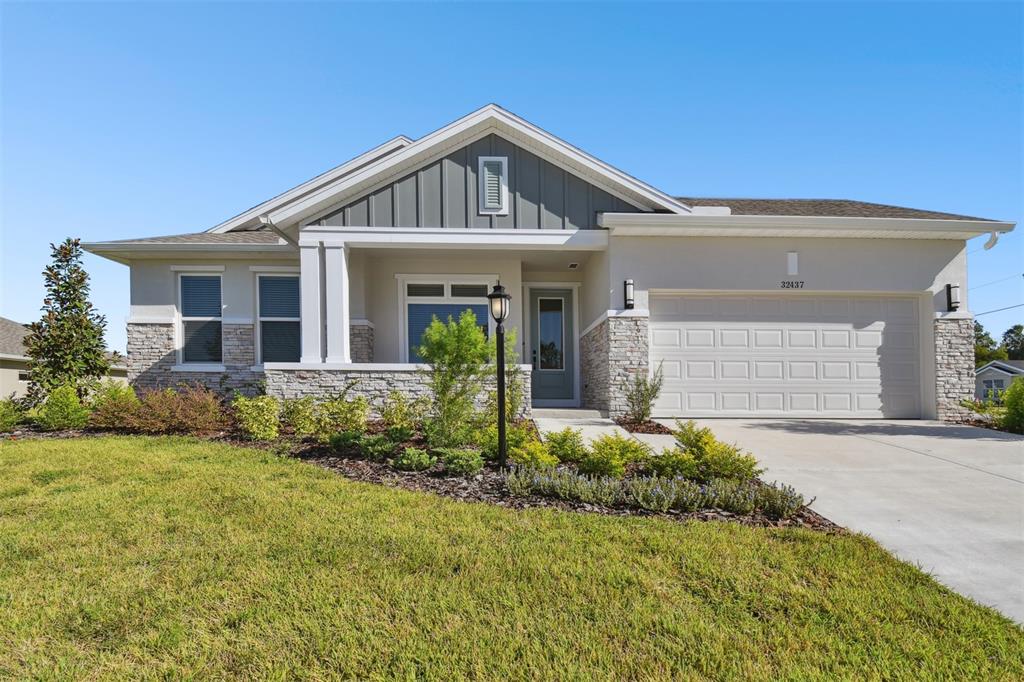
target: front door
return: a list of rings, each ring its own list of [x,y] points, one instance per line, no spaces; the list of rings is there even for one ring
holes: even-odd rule
[[[537,403],[571,403],[575,396],[574,343],[575,335],[573,305],[573,289],[547,288],[531,288],[529,297],[530,311],[530,360],[532,364],[532,398]]]

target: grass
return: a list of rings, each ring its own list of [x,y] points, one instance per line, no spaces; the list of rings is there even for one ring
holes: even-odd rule
[[[1019,679],[1024,677],[1024,632],[999,615],[949,591],[910,565],[897,561],[864,536],[830,536],[799,529],[759,529],[724,523],[689,523],[536,510],[519,512],[350,482],[328,471],[259,451],[186,439],[125,437],[0,443],[0,677],[127,679],[188,677],[514,679]]]

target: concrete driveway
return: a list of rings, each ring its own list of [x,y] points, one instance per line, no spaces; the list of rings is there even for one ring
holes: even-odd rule
[[[804,494],[818,498],[812,507],[824,516],[852,530],[867,533],[899,557],[916,564],[952,589],[997,609],[1019,622],[1024,622],[1024,437],[984,429],[920,421],[744,420],[699,420],[719,437],[751,451],[767,469],[763,479],[788,483]]]

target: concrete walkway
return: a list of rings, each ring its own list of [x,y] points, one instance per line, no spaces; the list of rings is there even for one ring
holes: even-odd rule
[[[900,558],[916,564],[953,589],[1024,623],[1024,437],[984,429],[920,421],[754,420],[696,420],[726,442],[734,442],[753,453],[766,469],[763,479],[792,485],[805,496],[816,498],[813,509],[850,530],[867,533]],[[534,420],[542,433],[571,427],[582,430],[587,441],[606,433],[626,433],[615,423],[598,415],[573,411],[539,411]],[[631,434],[657,451],[674,445],[674,438],[665,435]],[[672,420],[658,420],[671,428]]]

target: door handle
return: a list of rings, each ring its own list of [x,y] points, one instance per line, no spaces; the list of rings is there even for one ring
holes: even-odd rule
[[[537,369],[537,354],[536,349],[532,349],[532,365],[534,369]]]

